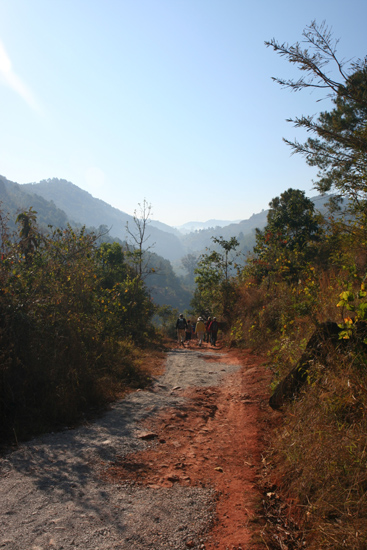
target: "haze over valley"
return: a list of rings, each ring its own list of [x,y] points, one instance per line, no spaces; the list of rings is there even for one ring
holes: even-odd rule
[[[96,231],[108,232],[109,238],[124,241],[129,241],[126,224],[132,229],[134,223],[133,215],[122,211],[93,196],[70,182],[62,179],[53,178],[36,183],[20,184],[7,180],[4,176],[0,176],[0,198],[4,210],[14,215],[22,209],[26,209],[30,207],[37,211],[38,222],[46,228],[48,224],[57,227],[64,227],[68,222],[72,224],[83,225]],[[193,253],[198,255],[204,252],[207,247],[214,247],[212,237],[235,237],[239,240],[241,252],[245,254],[251,251],[255,243],[255,228],[262,229],[266,224],[267,210],[263,209],[260,213],[253,214],[250,218],[239,221],[230,221],[212,220],[205,222],[188,222],[181,227],[175,228],[156,220],[151,219],[148,226],[147,233],[149,237],[145,247],[150,247],[154,253],[176,264],[186,254]],[[319,205],[325,203],[316,197]]]

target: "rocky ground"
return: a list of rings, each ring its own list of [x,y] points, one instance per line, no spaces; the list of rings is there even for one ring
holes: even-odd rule
[[[85,550],[142,549],[245,549],[262,547],[257,537],[261,498],[257,483],[260,473],[264,441],[274,414],[267,405],[269,375],[259,358],[244,352],[241,357],[224,350],[197,347],[192,343],[191,348],[175,349],[168,353],[164,374],[154,380],[150,390],[135,392],[113,406],[110,411],[88,425],[40,437],[3,456],[0,463],[0,547],[9,550],[67,550],[77,548]]]

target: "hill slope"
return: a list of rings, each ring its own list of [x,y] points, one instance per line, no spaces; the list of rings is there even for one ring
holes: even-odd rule
[[[31,206],[37,213],[37,219],[40,226],[44,228],[50,225],[62,228],[66,226],[69,220],[65,212],[56,206],[54,202],[51,202],[32,191],[24,189],[22,185],[8,180],[4,177],[0,175],[0,199],[3,212],[10,215],[9,225],[13,228],[15,218],[20,211],[28,210]]]
[[[97,228],[105,225],[110,231],[111,236],[117,237],[123,241],[127,240],[126,222],[133,230],[133,217],[99,199],[95,198],[89,193],[81,189],[72,183],[66,180],[54,178],[42,181],[38,183],[23,184],[22,188],[29,193],[36,193],[49,201],[53,201],[55,205],[64,211],[70,219],[83,225]],[[153,223],[149,223],[149,230],[150,238],[147,244],[152,246],[155,242],[154,252],[163,257],[170,260],[177,260],[185,254],[185,248],[172,227],[170,233],[157,227]],[[159,225],[164,228],[164,223]]]
[[[79,224],[98,229],[102,225],[111,226],[111,219],[108,214],[112,211],[121,226],[126,232],[126,222],[133,224],[133,218],[96,199],[69,182],[65,182],[61,185],[55,185],[52,192],[47,192],[49,185],[27,184],[22,185],[8,180],[0,175],[0,194],[1,210],[4,215],[9,215],[9,226],[11,230],[15,229],[15,220],[18,213],[32,207],[37,213],[37,222],[41,229],[47,230],[49,226],[65,228],[69,222],[72,225]],[[149,263],[155,268],[155,273],[147,279],[147,285],[156,303],[160,305],[167,304],[182,310],[188,307],[191,299],[191,293],[182,287],[181,282],[174,273],[169,260],[164,257],[164,253],[171,247],[179,250],[175,234],[165,233],[156,228],[149,226],[149,233],[158,239]],[[123,239],[116,235],[112,227],[111,238],[124,240],[126,233],[122,233]],[[60,205],[65,207],[69,214],[57,207],[55,201]],[[157,253],[158,249],[164,250],[162,254]],[[151,237],[150,242],[155,243]],[[43,196],[38,193],[42,192]]]

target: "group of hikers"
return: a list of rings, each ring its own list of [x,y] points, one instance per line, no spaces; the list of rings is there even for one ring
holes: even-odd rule
[[[204,321],[203,317],[198,317],[197,321],[192,323],[188,320],[185,319],[183,314],[180,314],[179,318],[177,319],[176,326],[178,342],[181,346],[186,341],[190,342],[191,339],[196,336],[198,340],[198,344],[201,348],[203,342],[211,343],[211,345],[216,346],[219,324],[216,317],[208,317],[208,319]]]

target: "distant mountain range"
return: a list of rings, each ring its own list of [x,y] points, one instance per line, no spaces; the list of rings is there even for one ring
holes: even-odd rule
[[[192,221],[179,226],[174,226],[180,233],[187,234],[198,230],[214,228],[219,227],[224,227],[231,224],[235,223],[239,223],[240,220],[234,221],[222,220],[218,220],[212,219],[205,222]]]
[[[21,210],[28,209],[31,205],[37,212],[38,221],[42,226],[52,225],[56,227],[65,227],[67,223],[78,225],[85,225],[96,230],[109,230],[109,235],[122,241],[129,240],[126,228],[126,223],[132,230],[134,226],[133,217],[97,198],[68,181],[61,179],[53,179],[43,180],[39,183],[19,184],[8,180],[0,175],[0,199],[3,209],[12,216]],[[150,236],[147,246],[154,245],[153,250],[156,254],[177,264],[182,257],[190,252],[198,255],[209,247],[213,248],[212,237],[222,237],[226,239],[235,237],[239,240],[241,251],[245,253],[252,250],[255,243],[255,228],[263,229],[267,222],[267,209],[260,213],[254,214],[248,219],[237,221],[209,220],[205,222],[189,222],[178,227],[172,227],[158,221],[151,221],[148,226]],[[323,211],[328,197],[317,196],[312,199],[319,210]]]

